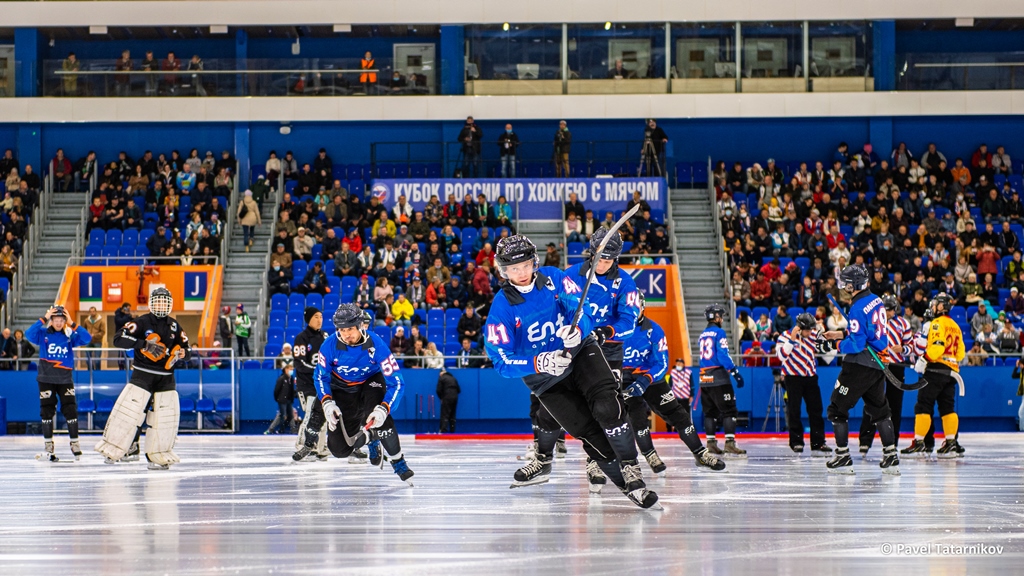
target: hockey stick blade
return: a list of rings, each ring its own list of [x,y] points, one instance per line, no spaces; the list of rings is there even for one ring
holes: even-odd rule
[[[586,297],[593,282],[596,276],[597,261],[592,253],[591,258],[592,259],[586,282],[583,287],[582,292],[571,322],[571,327],[575,329],[578,325],[583,313]],[[614,234],[632,217],[638,212],[641,204],[636,204],[629,210],[622,215],[612,226],[596,250],[596,254],[601,254]],[[563,353],[568,354],[568,349]]]

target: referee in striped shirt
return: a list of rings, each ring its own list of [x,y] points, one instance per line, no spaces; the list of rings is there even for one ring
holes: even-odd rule
[[[833,451],[825,443],[822,397],[818,382],[814,344],[818,337],[816,320],[811,314],[803,313],[796,317],[796,324],[790,331],[781,333],[777,343],[776,353],[782,364],[782,371],[787,398],[787,414],[791,449],[797,453],[802,453],[804,448],[803,431],[801,416],[801,401],[805,402],[810,425],[811,453],[827,456]]]
[[[671,389],[673,394],[679,402],[681,407],[689,414],[691,411],[691,372],[690,368],[686,367],[683,358],[678,358],[670,372]]]

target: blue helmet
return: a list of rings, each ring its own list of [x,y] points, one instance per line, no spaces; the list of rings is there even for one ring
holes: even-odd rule
[[[846,267],[840,272],[839,281],[839,288],[848,290],[853,292],[857,292],[866,289],[868,285],[869,275],[863,266],[854,264]]]
[[[360,307],[353,303],[343,303],[337,309],[333,316],[333,324],[337,330],[344,328],[350,328],[354,327],[361,328],[364,318],[364,312]]]
[[[621,255],[623,248],[623,241],[620,234],[616,231],[612,236],[600,254],[596,254],[599,248],[601,243],[608,234],[609,230],[603,226],[595,230],[591,237],[589,249],[590,253],[600,259],[617,260]]]

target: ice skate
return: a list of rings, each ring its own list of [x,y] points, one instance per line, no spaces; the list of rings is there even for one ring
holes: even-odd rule
[[[794,446],[790,446],[791,450],[795,453],[798,454],[802,454],[804,450],[804,446],[802,445],[792,445]]]
[[[707,439],[707,444],[706,448],[711,454],[716,455],[723,455],[723,451],[719,447],[716,439],[712,437]]]
[[[896,476],[902,475],[899,469],[899,456],[895,446],[892,446],[883,448],[883,458],[879,465],[885,475],[886,474]]]
[[[555,452],[555,457],[559,459],[565,458],[567,451],[565,441],[561,439],[556,441]]]
[[[955,438],[951,439],[946,439],[941,447],[937,450],[936,454],[939,459],[949,459],[962,458],[964,455],[964,449],[959,444],[957,440]]]
[[[654,492],[647,489],[643,479],[640,466],[636,460],[622,462],[622,471],[625,482],[625,487],[619,488],[633,503],[642,508],[647,509],[661,510],[662,508],[658,501],[658,495]]]
[[[536,459],[537,451],[537,442],[534,442],[529,445],[525,455],[517,455],[517,460],[524,460],[528,461]]]
[[[725,453],[733,456],[739,458],[743,458],[747,457],[747,452],[739,448],[736,444],[735,439],[731,440],[727,440],[725,446]]]
[[[514,488],[544,483],[548,482],[550,478],[552,457],[538,454],[537,458],[532,460],[515,472],[513,482],[510,488]]]
[[[693,456],[695,456],[698,468],[707,468],[711,470],[718,471],[724,470],[726,466],[725,462],[712,454],[707,449],[703,449]]]
[[[305,459],[313,453],[313,448],[302,446],[292,455],[292,461],[299,462]]]
[[[414,476],[414,472],[409,468],[403,456],[403,458],[391,461],[394,472],[398,475],[401,480],[409,484],[410,487],[414,485],[411,479]]]
[[[922,441],[915,439],[910,446],[900,451],[900,454],[910,457],[923,458],[927,458],[931,451],[927,449]]]
[[[607,479],[600,467],[595,460],[588,458],[586,469],[589,486],[589,491],[594,494],[600,493],[603,488],[607,483]]]
[[[166,464],[160,464],[152,462],[148,462],[148,470],[169,470],[170,466]]]
[[[850,457],[848,448],[837,448],[834,457],[826,463],[827,468],[830,473],[839,474],[850,475],[855,474],[852,463],[852,458]]]
[[[133,442],[128,451],[120,460],[122,462],[135,462],[139,461],[140,455],[140,451],[139,446],[137,442]]]
[[[644,454],[644,456],[651,468],[654,474],[660,474],[664,473],[667,467],[655,450],[651,450],[650,452]]]
[[[373,440],[367,445],[368,455],[368,460],[371,465],[379,469],[383,469],[384,456],[383,451],[381,448],[381,442],[378,440]]]
[[[861,445],[859,449],[860,455],[862,459],[866,458],[870,448],[869,446]]]
[[[360,464],[365,462],[368,457],[366,453],[361,450],[354,450],[348,457],[348,464]]]
[[[826,445],[820,445],[822,446],[811,447],[811,454],[814,456],[831,456],[833,453],[833,449]]]
[[[82,455],[82,451],[80,446],[80,442],[78,440],[74,440],[70,442],[70,448],[75,460],[75,461],[79,461]]]
[[[55,455],[54,450],[54,445],[53,441],[46,441],[44,447],[44,452],[42,453],[36,454],[35,458],[40,461],[57,462],[59,461],[59,458]]]

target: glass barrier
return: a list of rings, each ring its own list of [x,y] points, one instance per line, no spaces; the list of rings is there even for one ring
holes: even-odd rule
[[[362,70],[360,58],[262,59],[237,60],[233,59],[188,60],[161,58],[149,65],[141,59],[133,59],[129,70],[117,60],[48,60],[43,62],[42,96],[76,96],[99,97],[122,96],[281,96],[414,95],[436,93],[437,67],[433,61],[427,62],[407,55],[401,66],[396,69],[392,58],[375,58],[373,68]]]
[[[874,91],[874,83],[871,66],[872,60],[872,24],[860,21],[847,21],[849,22],[810,23],[808,28],[809,44],[808,65],[809,91],[820,92],[843,92]]]
[[[765,93],[802,92],[806,91],[806,83],[803,76],[803,24],[796,22],[758,22],[741,24],[742,43],[740,65],[742,92]]]
[[[567,48],[569,76],[568,94],[644,94],[665,92],[665,61],[666,57],[665,40],[666,24],[572,24],[567,27]]]
[[[898,54],[896,59],[897,67],[897,90],[1015,90],[1019,86],[1024,86],[1024,52],[1000,52],[998,53],[926,53]]]
[[[731,93],[736,91],[736,25],[732,23],[673,23],[671,27],[672,76],[671,93]]]
[[[500,25],[472,25],[466,27],[467,54],[465,91],[466,95],[521,94],[562,94],[561,61],[562,26],[558,24],[533,25],[521,24],[504,24]]]

